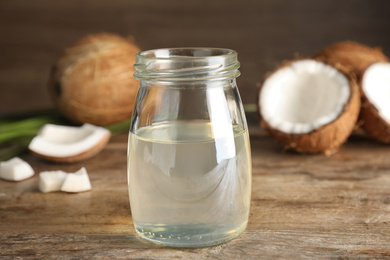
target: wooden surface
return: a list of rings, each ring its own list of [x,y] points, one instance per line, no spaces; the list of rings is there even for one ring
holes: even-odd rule
[[[302,155],[286,152],[272,139],[261,132],[256,116],[250,115],[253,167],[253,184],[250,220],[247,230],[237,239],[219,246],[197,249],[174,249],[157,246],[138,238],[132,226],[126,183],[126,134],[114,137],[103,152],[86,162],[70,165],[50,164],[29,154],[23,157],[36,171],[55,170],[75,171],[83,166],[87,167],[92,183],[93,191],[77,194],[53,193],[44,195],[38,191],[38,176],[18,183],[0,181],[0,259],[38,259],[42,258],[89,259],[140,258],[144,259],[199,258],[222,259],[273,259],[278,258],[301,259],[390,258],[390,147],[376,143],[361,137],[353,137],[332,157]],[[390,55],[390,2],[386,0],[310,1],[256,0],[228,1],[221,0],[183,1],[76,0],[62,1],[36,0],[2,0],[0,7],[0,114],[52,107],[46,87],[47,78],[51,66],[63,49],[87,34],[105,31],[134,36],[142,49],[166,47],[191,46],[225,47],[237,50],[242,67],[238,84],[244,103],[253,103],[257,94],[256,83],[262,80],[264,74],[285,59],[310,55],[327,44],[342,40],[354,40],[371,45],[382,46],[386,54]]]
[[[38,176],[18,183],[0,181],[0,259],[11,259],[15,257],[30,258],[60,257],[65,259],[80,258],[110,259],[115,258],[170,259],[176,257],[187,259],[207,258],[214,259],[227,259],[322,258],[335,259],[341,257],[383,258],[390,257],[390,150],[388,146],[377,144],[363,138],[354,137],[337,153],[330,158],[322,155],[308,156],[285,152],[270,138],[253,128],[251,135],[253,162],[253,182],[250,218],[247,230],[238,238],[225,244],[208,248],[194,249],[175,249],[158,246],[140,239],[136,234],[132,224],[127,191],[126,174],[126,134],[114,137],[105,150],[94,158],[82,163],[71,165],[60,165],[47,163],[31,155],[24,157],[37,172],[45,170],[57,170],[74,171],[83,166],[87,168],[93,187],[92,191],[78,194],[55,193],[43,194],[38,191]]]

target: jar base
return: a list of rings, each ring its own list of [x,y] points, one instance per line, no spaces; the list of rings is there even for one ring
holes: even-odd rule
[[[225,225],[221,226],[210,224],[185,224],[177,225],[173,224],[169,225],[165,224],[148,224],[144,225],[134,224],[136,231],[140,237],[156,244],[172,247],[185,248],[193,248],[213,246],[227,242],[237,237],[246,229],[247,221],[246,221],[239,226],[234,228]]]

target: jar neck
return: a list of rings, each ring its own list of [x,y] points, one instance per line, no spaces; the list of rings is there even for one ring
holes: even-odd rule
[[[164,83],[165,82],[176,83],[183,82],[219,81],[223,80],[234,79],[240,75],[239,68],[240,64],[237,60],[237,54],[234,50],[211,48],[173,48],[169,49],[160,49],[140,52],[136,56],[136,60],[134,77],[141,81],[147,81]]]
[[[140,80],[139,88],[161,88],[180,89],[184,88],[189,89],[194,89],[199,90],[207,88],[223,88],[236,87],[236,78],[227,78],[223,79],[204,80],[172,81],[167,81],[155,79],[149,80]]]

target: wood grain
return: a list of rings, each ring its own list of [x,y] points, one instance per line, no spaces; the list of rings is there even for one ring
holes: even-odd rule
[[[18,183],[0,181],[0,259],[25,258],[80,258],[111,259],[115,258],[150,259],[169,259],[173,258],[196,259],[202,258],[219,259],[233,259],[237,258],[254,259],[292,258],[296,259],[317,258],[386,258],[390,256],[390,154],[388,147],[361,137],[354,137],[337,153],[330,157],[320,155],[312,156],[286,152],[272,139],[256,128],[251,128],[251,137],[253,168],[253,181],[251,211],[248,228],[239,238],[220,246],[196,249],[175,249],[158,246],[140,239],[133,229],[127,191],[126,172],[126,134],[115,136],[103,152],[86,162],[71,165],[51,164],[30,155],[24,157],[37,172],[45,170],[57,170],[74,171],[83,166],[87,167],[93,187],[92,191],[78,194],[54,193],[43,194],[38,191],[38,176]]]

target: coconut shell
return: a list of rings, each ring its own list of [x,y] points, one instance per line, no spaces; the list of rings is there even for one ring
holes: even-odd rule
[[[372,48],[368,46],[354,42],[347,41],[345,42],[340,42],[326,47],[314,56],[332,63],[342,65],[350,69],[350,71],[356,75],[358,80],[359,86],[361,90],[361,107],[359,123],[361,126],[369,136],[381,142],[390,143],[390,125],[380,117],[377,110],[369,101],[363,92],[362,85],[362,81],[364,74],[368,67],[376,63],[383,62],[389,62],[389,58],[384,54],[380,48]]]
[[[133,42],[114,34],[102,33],[85,37],[71,47],[66,49],[61,57],[57,61],[51,72],[49,83],[49,89],[52,97],[55,103],[64,116],[70,120],[77,123],[89,123],[102,126],[111,124],[122,121],[130,117],[131,115],[138,87],[138,81],[132,76],[135,71],[133,67],[135,60],[135,54],[141,50]]]
[[[374,63],[379,62],[388,62],[388,58],[383,54],[382,49],[378,47],[372,48],[366,45],[361,44],[356,42],[348,41],[343,41],[328,46],[324,48],[320,51],[314,56],[316,59],[320,59],[324,60],[328,63],[333,64],[339,64],[348,68],[356,74],[358,81],[363,77],[364,72],[368,67]]]
[[[385,143],[390,143],[390,124],[383,119],[382,119],[374,105],[371,104],[363,92],[361,101],[362,101],[361,109],[360,114],[360,120],[362,127],[368,136],[380,142]]]
[[[291,134],[282,132],[272,127],[262,118],[258,99],[257,103],[259,108],[259,113],[261,121],[261,126],[272,136],[279,142],[284,145],[286,149],[291,149],[301,153],[323,153],[329,155],[335,152],[348,138],[352,132],[357,121],[360,108],[360,95],[359,90],[355,76],[344,69],[344,67],[337,65],[332,66],[348,78],[351,94],[341,113],[337,119],[309,133],[303,134]],[[268,75],[260,87],[258,98],[260,98],[261,88],[266,80],[274,73],[280,69],[288,66],[292,63],[299,60],[285,62],[285,63],[273,72]]]
[[[69,163],[74,163],[83,161],[93,157],[103,150],[109,141],[111,136],[111,134],[106,134],[94,147],[79,154],[73,156],[63,157],[57,157],[45,155],[36,152],[30,149],[28,150],[33,154],[46,160],[52,162],[68,164]]]

